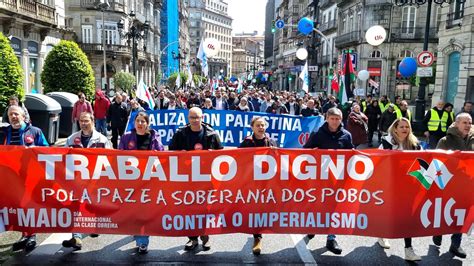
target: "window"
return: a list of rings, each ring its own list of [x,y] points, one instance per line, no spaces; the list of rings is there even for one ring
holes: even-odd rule
[[[117,23],[113,23],[107,22],[105,24],[105,40],[106,44],[119,44],[120,41],[119,38],[117,27]],[[97,26],[98,32],[97,31],[98,36],[98,42],[101,43],[102,41],[102,22],[98,22],[98,28]]]
[[[464,8],[465,2],[461,0],[456,0],[455,4],[454,5],[454,19],[461,19],[464,15]]]
[[[402,50],[399,55],[399,58],[412,57],[414,57],[414,55],[412,51],[408,50]]]
[[[92,25],[82,25],[82,42],[85,43],[93,43],[92,36]]]
[[[411,6],[407,6],[402,9],[402,33],[414,33],[416,22],[416,8]]]
[[[371,58],[380,58],[382,57],[382,53],[378,50],[374,50],[370,55]]]

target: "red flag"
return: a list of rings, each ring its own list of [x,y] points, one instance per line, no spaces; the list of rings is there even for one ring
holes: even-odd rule
[[[335,92],[339,92],[339,86],[337,74],[334,73],[333,76],[331,83],[331,89],[335,91]]]

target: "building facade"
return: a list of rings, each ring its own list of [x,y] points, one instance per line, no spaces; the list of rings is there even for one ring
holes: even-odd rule
[[[159,51],[160,29],[159,25],[160,17],[161,1],[154,1],[108,0],[110,6],[102,13],[94,0],[71,0],[66,2],[66,26],[74,31],[76,41],[86,54],[93,69],[96,82],[96,88],[102,88],[108,91],[116,91],[112,76],[121,71],[129,72],[135,75],[138,81],[143,80],[148,86],[155,83],[155,74],[159,68]],[[142,37],[131,38],[132,26],[140,33]],[[119,29],[119,22],[123,25],[123,29]],[[104,48],[106,53],[105,62],[103,54]],[[104,76],[104,63],[106,67],[106,73]],[[136,47],[135,56],[133,56],[134,47]],[[136,45],[133,45],[134,40]]]
[[[180,19],[179,5],[178,0],[163,0],[161,20],[160,19],[160,24],[162,35],[161,34],[160,44],[162,48],[161,55],[161,70],[163,74],[162,77],[164,81],[173,73],[178,72],[180,68],[179,63],[180,58],[181,54],[180,49],[180,35],[179,28],[180,24],[179,17]]]
[[[452,4],[441,9],[441,16],[438,33],[439,39],[439,43],[436,55],[437,60],[436,65],[436,83],[433,96],[434,101],[441,99],[454,105],[456,112],[460,110],[465,101],[469,101],[474,102],[474,28],[472,25],[474,21],[474,1],[454,1]]]
[[[232,72],[231,75],[238,78],[244,77],[251,78],[255,77],[258,72],[264,70],[264,41],[265,37],[259,35],[256,31],[252,33],[238,33],[234,35],[232,40],[233,44]]]
[[[341,53],[345,50],[350,50],[355,70],[368,70],[370,74],[369,80],[365,82],[358,80],[356,86],[361,97],[368,93],[376,96],[387,95],[392,99],[398,95],[414,104],[418,93],[417,81],[413,78],[402,78],[398,71],[398,67],[402,59],[406,57],[416,58],[423,49],[423,44],[428,5],[396,7],[391,0],[370,0],[365,2],[350,0],[337,0],[338,13],[337,17],[338,35],[334,40],[338,59],[337,70],[341,69]],[[384,43],[376,47],[369,45],[365,40],[365,33],[372,25],[381,25],[387,30],[387,38]],[[439,6],[433,5],[431,14],[429,16],[432,27],[429,30],[429,50],[436,50],[438,41],[437,35],[439,18]],[[427,96],[433,94],[434,84],[430,84]]]
[[[232,19],[228,14],[228,3],[224,0],[189,0],[189,18],[190,22],[189,27],[191,41],[190,50],[190,58],[195,60],[191,62],[195,67],[195,71],[202,73],[200,69],[200,62],[196,59],[199,47],[202,41],[208,38],[213,38],[219,41],[220,45],[220,50],[218,54],[212,58],[208,58],[209,73],[209,77],[216,78],[221,75],[226,76],[231,73],[232,61]]]
[[[190,46],[189,21],[189,0],[185,0],[183,1],[179,1],[179,44],[180,52],[178,56],[181,71],[185,71],[187,66],[190,61]]]
[[[1,0],[0,3],[0,29],[10,40],[11,45],[23,69],[24,75],[24,88],[26,93],[35,92],[42,93],[43,89],[40,78],[45,59],[49,51],[62,39],[66,39],[71,37],[72,33],[66,29],[65,22],[65,0],[22,1],[18,0],[10,1]]]

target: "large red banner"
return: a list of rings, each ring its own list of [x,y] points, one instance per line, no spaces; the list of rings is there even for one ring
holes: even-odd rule
[[[206,234],[242,233],[284,233],[345,234],[396,238],[412,236],[425,236],[468,231],[473,223],[474,153],[433,151],[407,152],[376,150],[314,150],[265,148],[183,152],[152,152],[93,149],[37,148],[10,147],[0,147],[0,227],[4,224],[6,230],[37,232],[72,232],[180,236]]]

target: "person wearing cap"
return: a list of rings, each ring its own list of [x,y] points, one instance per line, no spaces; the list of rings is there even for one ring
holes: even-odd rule
[[[65,145],[65,147],[78,148],[102,148],[111,149],[112,146],[107,137],[102,134],[95,129],[94,124],[94,117],[92,113],[86,112],[80,113],[79,125],[80,123],[80,130],[74,133],[67,138]],[[82,250],[82,240],[85,234],[77,233],[73,233],[71,239],[62,241],[62,246],[68,248],[72,248],[75,250]],[[97,234],[90,234],[91,237],[97,237]]]
[[[40,146],[49,146],[49,145],[41,129],[35,127],[30,124],[25,122],[25,114],[23,108],[17,105],[13,105],[8,108],[8,112],[7,110],[10,125],[3,128],[0,132],[0,145],[13,145],[29,147]],[[13,251],[24,250],[28,252],[33,250],[36,246],[36,234],[26,232],[22,232],[21,238],[13,244],[12,249]]]
[[[397,114],[395,113],[395,109],[394,104],[390,104],[386,107],[388,108],[382,114],[381,118],[379,122],[379,131],[383,134],[381,134],[379,136],[379,143],[381,135],[385,135],[388,133],[388,129],[397,118]]]
[[[448,112],[444,110],[444,100],[439,100],[435,106],[431,110],[426,113],[423,123],[425,126],[425,130],[424,134],[428,139],[429,149],[436,149],[436,145],[438,144],[439,140],[445,136],[448,128],[453,122]]]

